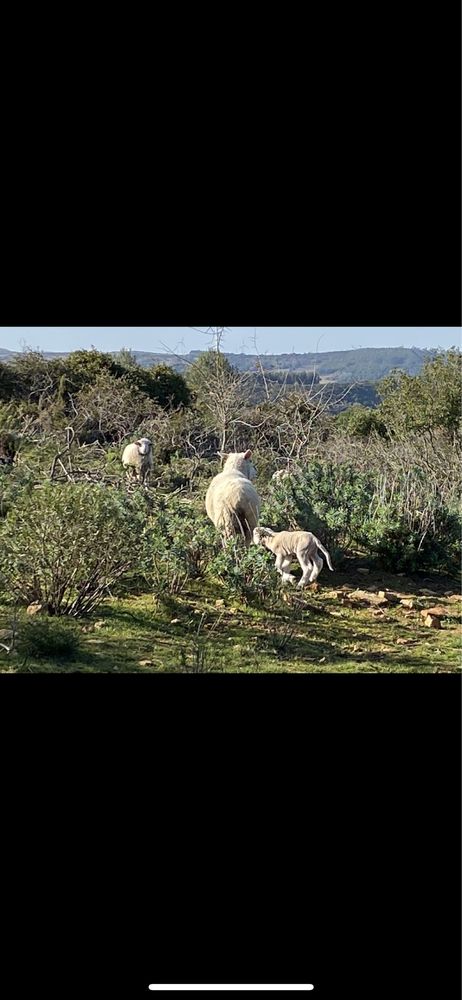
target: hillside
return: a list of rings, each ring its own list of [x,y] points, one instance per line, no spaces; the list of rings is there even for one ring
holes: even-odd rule
[[[436,351],[413,348],[361,348],[354,350],[317,353],[268,354],[261,356],[261,361],[266,371],[293,372],[315,371],[323,380],[348,383],[358,381],[374,382],[385,376],[394,368],[399,368],[411,375],[415,375],[419,373],[425,361],[432,357]],[[144,367],[160,364],[166,364],[183,373],[203,351],[192,351],[185,355],[179,355],[133,350],[138,363]],[[225,353],[231,364],[241,371],[255,370],[258,360],[256,355]],[[6,362],[12,359],[16,353],[0,347],[0,361]],[[69,352],[43,352],[46,358],[65,356]]]

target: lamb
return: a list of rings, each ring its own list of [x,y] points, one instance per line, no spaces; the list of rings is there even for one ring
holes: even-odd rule
[[[253,530],[257,526],[260,512],[260,499],[252,483],[258,473],[250,460],[252,453],[250,449],[244,452],[227,454],[222,472],[214,477],[206,493],[205,504],[207,514],[217,529],[222,532],[225,539],[241,536],[247,547],[251,544]]]
[[[309,582],[314,582],[323,568],[323,560],[317,553],[318,549],[325,555],[329,569],[333,571],[331,560],[328,552],[315,535],[310,532],[300,530],[275,532],[268,528],[261,526],[255,528],[253,532],[253,544],[262,545],[277,555],[275,563],[277,571],[281,574],[283,583],[294,582],[296,578],[288,571],[292,561],[296,558],[301,566],[303,574],[297,586],[302,588]]]
[[[152,444],[150,440],[146,438],[140,438],[135,442],[130,444],[125,447],[122,457],[122,463],[127,472],[128,479],[135,477],[143,484],[148,481],[153,465],[152,448]]]

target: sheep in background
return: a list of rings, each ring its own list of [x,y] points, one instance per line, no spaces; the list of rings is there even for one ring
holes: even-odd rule
[[[122,463],[127,472],[128,479],[135,477],[138,478],[139,482],[144,483],[148,481],[153,465],[152,448],[152,444],[150,440],[146,438],[140,438],[135,442],[130,444],[125,447],[122,457]]]
[[[258,522],[260,511],[260,499],[252,483],[256,476],[255,468],[250,460],[252,452],[248,450],[242,453],[232,453],[227,456],[222,472],[214,477],[206,493],[205,503],[207,515],[226,539],[236,536],[243,538],[248,547],[252,539],[252,533]]]
[[[273,473],[272,478],[273,481],[279,481],[290,477],[291,473],[287,470],[277,470],[277,471]]]
[[[323,568],[323,560],[317,553],[318,549],[325,555],[329,569],[333,571],[332,565],[329,553],[317,538],[310,532],[300,530],[275,532],[268,528],[261,526],[255,528],[253,532],[253,544],[262,545],[276,555],[275,567],[282,577],[283,583],[294,582],[295,578],[289,571],[291,563],[296,558],[302,569],[302,576],[297,587],[303,587],[309,582],[314,582]]]

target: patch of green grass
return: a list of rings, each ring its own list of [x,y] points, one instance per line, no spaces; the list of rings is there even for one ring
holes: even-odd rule
[[[72,661],[35,656],[32,649],[24,666],[17,650],[7,653],[0,648],[0,669],[4,671],[55,672],[179,672],[288,673],[323,672],[409,673],[458,672],[461,668],[460,602],[450,601],[448,591],[458,592],[453,580],[435,575],[430,579],[397,577],[386,574],[359,574],[350,568],[346,574],[322,574],[318,590],[281,589],[275,606],[247,605],[232,597],[217,583],[198,579],[180,595],[157,604],[150,593],[107,600],[92,617],[75,622],[79,643]],[[373,592],[391,590],[397,595],[394,601],[378,611],[366,600],[353,600],[354,589]],[[440,630],[426,627],[419,611],[434,604],[443,605],[447,611]],[[0,630],[11,627],[12,609],[0,603]],[[17,615],[18,644],[28,619],[24,610]],[[400,596],[414,600],[411,610],[399,603]]]

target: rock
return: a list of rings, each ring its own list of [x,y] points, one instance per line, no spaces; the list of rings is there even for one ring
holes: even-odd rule
[[[396,640],[396,644],[402,645],[411,643],[412,641],[412,639],[408,638],[399,638]]]
[[[142,660],[138,661],[139,665],[142,666],[148,666],[153,665],[153,661],[149,659],[144,659],[146,660]]]
[[[390,603],[399,603],[399,598],[394,592],[387,590],[381,590],[377,592],[379,596],[386,599]]]
[[[33,602],[27,607],[26,612],[29,615],[33,615],[40,612],[42,610],[43,606],[41,603],[37,602]]]
[[[436,591],[425,588],[421,588],[420,593],[423,595],[432,597],[437,596]]]
[[[180,623],[180,619],[179,618],[175,618],[171,620],[170,624],[176,624]]]
[[[370,573],[370,569],[365,567],[360,567],[362,568],[358,568],[357,571],[358,573],[366,575]]]
[[[451,595],[447,597],[448,602],[451,603],[458,603],[462,602],[462,595],[456,594],[449,594]]]
[[[424,625],[432,628],[441,629],[441,621],[439,616],[435,616],[428,614],[427,615],[424,621]]]
[[[93,624],[93,628],[96,629],[100,629],[106,626],[104,625],[106,624],[104,620],[98,620]]]
[[[223,607],[225,603],[224,599],[217,599],[215,602],[215,607]]]
[[[442,617],[446,617],[448,613],[447,609],[440,605],[435,606],[421,611],[421,615],[425,617],[425,616]]]
[[[399,601],[400,605],[411,610],[414,608],[414,600],[412,599],[404,598]]]
[[[371,604],[376,605],[386,605],[388,602],[386,598],[381,597],[377,594],[372,592],[359,590],[355,590],[349,595],[349,599],[356,601],[364,601]]]

